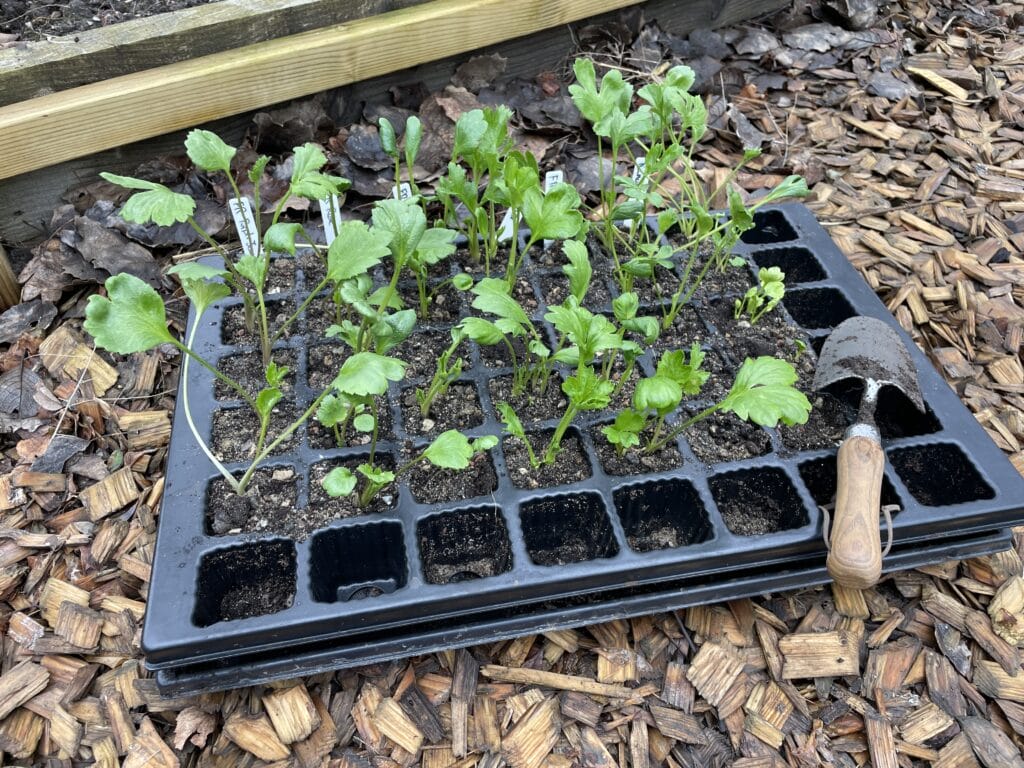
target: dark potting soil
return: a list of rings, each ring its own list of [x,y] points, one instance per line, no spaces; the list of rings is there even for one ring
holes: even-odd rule
[[[243,305],[236,305],[225,309],[221,326],[221,342],[227,345],[244,346],[258,346],[259,342],[257,330],[258,324],[258,317],[252,332],[246,327],[245,318],[245,313]],[[296,308],[295,304],[290,300],[273,300],[265,302],[269,329],[272,336],[292,315]],[[289,338],[297,329],[294,321],[283,334],[283,338]]]
[[[682,466],[683,459],[676,446],[671,444],[656,452],[649,454],[642,451],[643,444],[650,435],[650,427],[641,434],[641,447],[627,449],[620,457],[615,447],[609,442],[598,426],[591,431],[592,440],[597,450],[598,458],[605,473],[614,476],[626,476],[662,472]]]
[[[306,350],[307,357],[307,385],[313,392],[321,392],[335,379],[344,361],[350,356],[350,349],[339,341],[330,341],[310,347]]]
[[[552,372],[546,390],[542,393],[528,387],[525,393],[517,395],[512,394],[513,375],[498,376],[488,380],[488,387],[492,402],[496,405],[502,402],[508,402],[524,424],[560,418],[567,407],[568,401],[561,389],[561,378],[557,372]]]
[[[331,296],[326,294],[312,299],[305,312],[306,334],[313,341],[325,338],[327,329],[332,325],[336,324],[337,320],[336,306]],[[355,318],[354,323],[359,321]]]
[[[423,564],[424,579],[431,584],[452,584],[496,575],[509,571],[512,566],[511,542],[500,509],[492,505],[482,505],[474,508],[442,513],[421,520],[417,526],[417,536]]]
[[[480,360],[486,366],[492,368],[512,367],[512,358],[508,347],[503,341],[495,345],[480,347]],[[517,361],[523,361],[526,357],[526,346],[521,338],[517,337],[510,340]]]
[[[463,470],[443,469],[424,463],[411,470],[409,478],[409,488],[416,501],[424,504],[460,501],[489,495],[498,488],[497,474],[490,456],[485,453],[474,456],[469,467]]]
[[[684,432],[685,437],[691,448],[699,460],[707,464],[747,459],[765,455],[771,451],[771,443],[769,435],[760,427],[741,420],[732,413],[717,413],[693,425]]]
[[[797,451],[833,448],[838,446],[849,423],[847,406],[836,398],[827,393],[812,393],[809,388],[801,388],[811,401],[812,408],[806,424],[790,426],[780,425],[779,430],[784,447],[788,450]]]
[[[21,39],[31,41],[71,34],[130,20],[207,4],[215,0],[69,0],[65,2],[40,2],[36,0],[0,0],[0,32],[17,35]]]
[[[671,325],[666,329],[662,329],[652,346],[653,350],[660,351],[682,349],[689,350],[695,341],[703,345],[708,340],[709,334],[693,306],[687,305],[680,310]],[[647,313],[657,318],[661,322],[663,315],[662,311],[655,309]],[[667,314],[668,307],[664,309]]]
[[[545,304],[549,306],[561,304],[570,294],[569,280],[566,275],[559,273],[549,273],[539,277],[539,284]],[[602,279],[592,279],[582,305],[593,312],[610,311],[611,297],[609,289]]]
[[[450,283],[440,285],[437,281],[433,281],[428,287],[428,318],[430,322],[450,322],[457,321],[463,312],[462,293]],[[415,282],[399,286],[398,293],[406,308],[414,309],[419,314],[420,308],[418,288]]]
[[[464,430],[481,425],[485,419],[476,388],[473,384],[468,382],[462,383],[456,382],[450,386],[446,393],[435,398],[426,417],[422,415],[417,396],[417,388],[413,387],[404,390],[401,396],[402,420],[405,431],[411,435],[433,438],[445,431],[452,429]]]
[[[754,284],[754,280],[747,266],[733,266],[726,263],[724,270],[720,270],[717,265],[711,265],[700,284],[694,293],[694,299],[701,300],[716,296],[729,295],[741,295]],[[709,253],[699,253],[694,261],[688,281],[692,284],[692,280],[698,276],[706,264]],[[680,252],[676,255],[681,273],[685,271],[689,254],[685,252]],[[681,239],[669,237],[670,244],[677,247],[682,244]]]
[[[291,607],[296,591],[296,561],[294,548],[283,541],[268,545],[251,544],[213,552],[202,558],[202,573],[216,576],[208,579],[200,577],[196,590],[195,609],[191,618],[197,627],[205,627],[218,622],[271,614]]]
[[[745,318],[735,319],[732,300],[723,299],[713,301],[701,311],[718,332],[728,353],[740,364],[747,358],[766,356],[778,357],[794,364],[798,374],[813,376],[814,357],[805,353],[810,350],[810,341],[799,328],[787,324],[782,314],[775,310],[760,318],[754,326]],[[803,352],[797,345],[797,338],[804,344]]]
[[[728,474],[712,478],[710,484],[723,520],[731,533],[744,536],[764,535],[798,527],[808,522],[806,511],[784,473],[779,468]]]
[[[217,364],[217,369],[234,380],[253,397],[263,388],[267,386],[260,352],[252,351],[221,358]],[[272,350],[272,360],[280,366],[287,366],[290,370],[280,388],[286,401],[293,397],[295,376],[297,368],[297,354],[294,349]],[[220,400],[230,400],[239,399],[236,391],[218,379],[215,383],[215,397]]]
[[[308,438],[311,447],[318,450],[328,450],[340,447],[354,447],[369,446],[372,438],[371,434],[356,430],[354,426],[350,424],[347,430],[343,446],[338,445],[333,428],[326,428],[318,422],[314,416],[307,422]],[[391,410],[388,406],[385,398],[376,398],[378,413],[378,441],[385,440],[390,440],[394,438]]]
[[[451,331],[439,331],[431,330],[412,334],[396,349],[396,356],[407,363],[404,381],[423,380],[427,385],[435,374],[439,357],[452,343]],[[455,356],[461,356],[464,360],[464,369],[468,369],[472,363],[469,358],[470,346],[467,342],[462,342],[448,363],[454,363]]]
[[[259,418],[247,405],[238,408],[222,409],[214,414],[213,418],[211,446],[215,455],[222,461],[232,462],[250,460],[254,458],[259,429]],[[285,399],[272,411],[267,436],[268,443],[282,433],[298,417],[294,405]],[[271,455],[279,455],[291,451],[298,445],[300,428],[275,448]]]
[[[221,535],[236,533],[284,533],[283,526],[289,526],[294,518],[297,500],[299,476],[292,467],[263,467],[256,471],[245,495],[240,497],[223,478],[217,478],[208,484],[205,527],[208,534]]]
[[[295,511],[299,520],[294,527],[306,534],[322,527],[333,520],[350,518],[355,516],[376,514],[395,507],[398,502],[398,493],[394,484],[385,487],[364,507],[358,507],[356,493],[339,498],[332,498],[322,487],[322,479],[333,469],[338,466],[347,467],[358,477],[357,492],[365,486],[366,479],[356,471],[358,466],[368,460],[368,456],[350,459],[325,461],[315,464],[310,468],[309,479],[309,503],[307,508]],[[378,453],[375,458],[375,465],[392,472],[396,466],[392,456]]]
[[[271,264],[267,276],[267,284],[265,288],[265,294],[272,294],[289,290],[294,286],[296,266],[294,259],[281,257],[271,259]]]
[[[563,437],[560,450],[556,456],[554,463],[536,469],[531,466],[526,448],[519,438],[507,437],[501,442],[510,479],[516,487],[528,489],[544,488],[574,483],[591,476],[591,469],[579,439],[570,432]],[[537,458],[541,459],[550,439],[552,432],[548,430],[540,433],[527,433],[527,437]]]

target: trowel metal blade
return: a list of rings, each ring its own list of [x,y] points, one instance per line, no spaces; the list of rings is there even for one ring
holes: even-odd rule
[[[825,342],[819,356],[813,384],[816,390],[846,379],[853,378],[895,386],[905,394],[921,412],[925,410],[913,363],[903,342],[895,330],[881,320],[869,317],[854,317],[844,321],[837,326]]]

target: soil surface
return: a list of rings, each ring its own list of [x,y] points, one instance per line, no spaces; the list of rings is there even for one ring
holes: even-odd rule
[[[489,495],[498,488],[498,479],[492,460],[488,454],[481,454],[474,457],[466,469],[458,471],[438,468],[425,463],[413,469],[409,476],[409,487],[415,500],[423,504],[459,501]]]
[[[220,535],[239,533],[294,533],[299,476],[292,467],[267,467],[256,470],[246,495],[240,496],[220,477],[209,484],[207,491],[206,531],[211,534]]]
[[[630,448],[620,456],[616,449],[606,438],[599,427],[595,427],[591,433],[594,444],[596,446],[598,458],[605,473],[614,476],[622,476],[655,473],[673,469],[682,465],[683,459],[675,445],[670,445],[652,454],[645,453],[639,448]],[[641,447],[650,434],[650,427],[641,436]]]
[[[445,394],[435,398],[426,417],[423,416],[417,397],[417,388],[409,388],[403,391],[401,398],[403,428],[411,435],[432,438],[445,431],[452,429],[463,430],[478,426],[484,422],[484,415],[475,386],[470,382],[461,383],[457,382],[451,385]]]
[[[508,437],[503,440],[502,445],[510,479],[516,487],[530,489],[543,488],[571,484],[591,476],[591,470],[580,440],[569,432],[562,440],[561,448],[552,464],[534,468],[530,465],[528,454],[522,441],[517,438]],[[540,433],[526,433],[536,456],[540,459],[550,440],[551,431],[547,431]]]
[[[41,3],[36,0],[0,0],[0,33],[14,34],[24,41],[43,40],[56,36],[67,35],[130,20],[207,4],[215,0],[71,0],[67,2]]]
[[[771,443],[769,435],[761,427],[741,420],[732,413],[717,413],[685,430],[684,435],[695,455],[704,463],[711,464],[727,461],[741,460],[765,455],[771,451]]]
[[[561,389],[561,377],[553,372],[543,393],[536,391],[529,386],[525,393],[513,395],[512,390],[513,379],[512,375],[493,377],[487,383],[492,402],[496,405],[505,401],[510,405],[524,424],[561,418],[569,402]]]

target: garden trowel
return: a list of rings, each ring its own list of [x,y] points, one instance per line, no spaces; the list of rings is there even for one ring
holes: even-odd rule
[[[827,568],[835,582],[846,587],[864,589],[874,585],[881,576],[882,556],[879,528],[880,497],[885,458],[874,416],[880,388],[886,385],[897,387],[921,412],[925,410],[914,367],[904,343],[894,329],[881,320],[868,317],[855,317],[846,320],[836,327],[825,342],[820,354],[814,380],[816,390],[843,380],[860,379],[865,384],[856,421],[847,431],[838,452],[836,501],[831,526]]]

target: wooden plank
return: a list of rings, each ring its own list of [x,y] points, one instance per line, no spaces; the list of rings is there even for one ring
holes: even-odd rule
[[[251,44],[371,16],[421,3],[425,0],[223,0],[215,3],[92,29],[74,34],[74,45],[63,40],[29,41],[0,50],[0,107],[90,83]]]
[[[306,95],[536,31],[632,4],[632,0],[565,0],[557,4],[538,0],[526,0],[511,6],[501,0],[433,0],[428,3],[321,30],[307,32],[81,86],[0,109],[0,134],[4,134],[8,161],[0,169],[0,178],[7,178],[68,159],[274,103]]]
[[[528,0],[511,5],[501,0],[434,0],[423,4],[320,30],[315,30],[123,76],[0,108],[0,132],[5,138],[8,162],[0,168],[0,178],[8,178],[59,162],[271,104],[377,76],[635,4],[635,0],[563,0],[558,3]],[[775,2],[751,0],[733,5],[736,13],[768,10]],[[728,23],[729,14],[714,15],[706,5],[702,9],[709,23]]]

